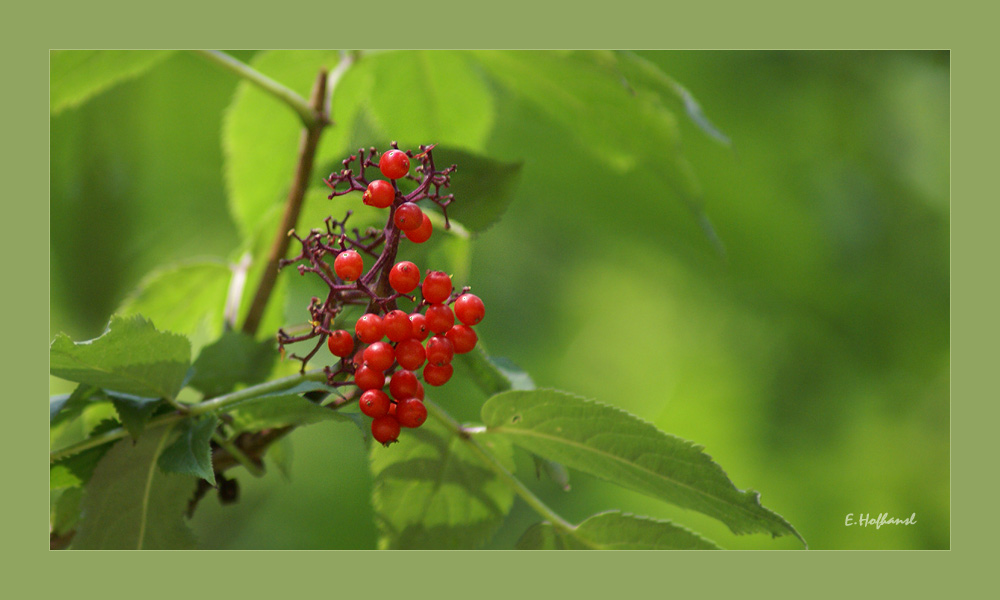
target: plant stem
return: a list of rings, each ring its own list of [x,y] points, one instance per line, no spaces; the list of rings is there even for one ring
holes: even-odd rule
[[[213,50],[196,50],[195,53],[251,82],[264,91],[290,106],[299,116],[304,126],[310,129],[315,127],[324,120],[322,109],[318,109],[309,103],[293,90],[270,78],[246,64],[221,51]]]
[[[424,401],[429,414],[443,424],[455,435],[469,446],[471,450],[533,509],[558,529],[569,535],[576,537],[576,527],[561,517],[536,496],[518,479],[512,474],[488,451],[461,426],[457,421],[441,408],[429,400]],[[579,540],[586,544],[586,540]]]
[[[212,412],[228,410],[236,405],[259,396],[281,391],[307,381],[326,381],[326,375],[322,369],[316,369],[305,373],[288,376],[210,399],[191,406],[188,414],[193,417]]]
[[[179,421],[187,417],[195,417],[210,412],[224,411],[257,397],[287,389],[306,381],[326,381],[326,376],[321,368],[302,374],[297,374],[227,394],[190,406],[186,414],[172,413],[150,420],[146,427],[151,428]],[[97,446],[126,437],[128,433],[126,429],[120,427],[50,453],[50,463]]]
[[[326,88],[327,72],[325,68],[319,71],[311,93],[309,104],[316,113],[324,116],[307,125],[301,134],[298,159],[293,180],[285,206],[283,217],[275,236],[266,265],[263,270],[260,282],[243,326],[243,331],[250,335],[254,335],[260,323],[269,298],[277,279],[279,262],[286,255],[290,240],[289,233],[296,225],[314,162],[316,150],[323,130],[327,123],[323,110]]]
[[[239,449],[217,432],[213,432],[212,438],[218,446],[228,452],[230,456],[246,469],[252,475],[257,478],[264,476],[264,470],[256,464]]]

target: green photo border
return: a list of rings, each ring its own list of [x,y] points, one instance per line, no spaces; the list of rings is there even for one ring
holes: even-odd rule
[[[996,351],[983,335],[995,328],[995,291],[995,238],[986,229],[996,223],[996,192],[989,186],[996,170],[987,157],[996,155],[996,96],[990,88],[996,69],[985,29],[994,21],[950,3],[926,9],[912,2],[884,8],[868,1],[813,5],[796,2],[674,4],[646,2],[545,5],[525,2],[482,5],[460,2],[430,4],[383,2],[373,5],[334,3],[290,6],[286,17],[274,3],[234,3],[221,7],[183,1],[166,5],[108,2],[16,8],[6,22],[16,36],[6,48],[6,71],[14,77],[4,89],[10,131],[4,144],[13,167],[8,171],[9,196],[5,206],[8,293],[3,298],[12,331],[6,354],[15,359],[9,371],[8,424],[34,423],[6,428],[6,463],[14,474],[6,497],[8,573],[46,595],[199,595],[221,592],[231,597],[304,597],[313,593],[336,597],[509,596],[536,597],[561,595],[608,598],[637,593],[661,595],[731,591],[812,597],[817,592],[942,593],[953,581],[983,579],[990,572],[976,567],[989,556],[984,533],[993,527],[992,478],[982,463],[996,454],[988,444],[996,412],[993,379]],[[744,49],[948,49],[952,50],[953,134],[953,336],[955,351],[952,405],[952,539],[950,551],[887,551],[691,553],[637,552],[563,553],[475,552],[287,552],[55,553],[42,546],[44,471],[34,464],[34,450],[43,438],[39,396],[47,395],[48,324],[48,50],[54,48],[132,48],[205,47],[235,48],[374,47],[391,45],[410,47]]]

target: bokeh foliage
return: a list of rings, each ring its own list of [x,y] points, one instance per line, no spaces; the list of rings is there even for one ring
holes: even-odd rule
[[[584,76],[577,56],[471,53],[368,56],[344,77],[333,111],[345,124],[325,136],[316,180],[353,146],[435,141],[520,166],[517,194],[500,221],[474,238],[468,281],[491,309],[479,335],[492,352],[525,368],[539,386],[559,388],[622,407],[675,435],[699,441],[740,486],[762,491],[764,503],[791,521],[814,548],[941,548],[949,546],[949,74],[947,54],[915,52],[655,52],[639,54],[689,89],[733,145],[721,145],[685,118],[682,105],[667,105],[639,87],[640,110],[630,116],[601,111],[621,90]],[[102,91],[82,107],[69,106],[51,118],[51,329],[79,340],[96,336],[146,273],[164,264],[187,261],[211,276],[220,260],[238,260],[241,232],[270,238],[268,206],[281,203],[285,182],[254,166],[272,160],[291,171],[297,137],[295,122],[258,121],[259,132],[238,140],[225,133],[240,118],[253,128],[255,113],[229,110],[238,81],[189,53],[174,53],[146,72]],[[232,507],[205,500],[192,524],[206,547],[375,547],[367,455],[352,424],[331,421],[296,433],[290,482],[273,471],[260,481],[241,476],[243,499]],[[797,547],[795,540],[732,536],[722,524],[572,472],[570,495],[545,478],[532,485],[544,500],[573,522],[610,508],[678,521],[726,547]],[[287,83],[307,92],[317,53],[235,53],[267,72],[301,65],[302,78]],[[846,513],[917,514],[918,526],[863,530],[843,525]],[[460,419],[477,419],[482,393],[457,385],[446,388],[442,403]],[[517,500],[493,545],[510,548],[536,517]],[[692,168],[665,179],[660,165],[680,148]],[[544,78],[497,76],[526,61],[536,62]],[[661,124],[644,139],[620,138],[620,130],[647,122]],[[407,61],[412,78],[384,80],[391,60]],[[321,192],[311,193],[306,213],[313,219],[327,209]],[[721,254],[699,220],[701,206],[726,250]],[[692,173],[702,194],[700,200],[676,186]],[[255,193],[253,209],[229,211],[234,200]],[[531,460],[516,454],[519,472],[532,472]],[[671,125],[652,118],[669,111],[677,117]],[[271,321],[283,322],[285,307],[278,306]],[[53,380],[53,393],[69,392],[64,383]],[[271,99],[240,92],[258,105]],[[433,121],[443,110],[455,120]]]

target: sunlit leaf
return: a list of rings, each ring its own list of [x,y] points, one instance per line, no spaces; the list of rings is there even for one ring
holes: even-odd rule
[[[179,391],[190,364],[190,343],[184,336],[156,330],[152,323],[141,316],[127,317],[114,316],[103,335],[90,341],[74,343],[64,334],[58,335],[50,346],[50,373],[61,378],[138,396],[172,398]]]
[[[766,532],[776,537],[790,534],[802,539],[794,528],[779,515],[761,506],[758,492],[737,489],[722,469],[698,445],[662,432],[650,424],[617,408],[554,390],[504,392],[489,399],[482,408],[482,418],[489,432],[542,457],[683,507],[701,512],[723,522],[736,534]]]
[[[134,77],[169,57],[172,51],[104,50],[55,50],[50,53],[50,110],[54,115],[67,108],[80,104],[122,80]]]
[[[221,260],[200,260],[182,262],[165,266],[147,275],[119,307],[118,314],[127,315],[141,314],[166,330],[186,335],[197,345],[216,339],[222,332],[227,293],[233,273],[229,265]]]
[[[517,549],[549,549],[661,550],[668,549],[690,550],[707,549],[718,549],[717,545],[686,529],[671,522],[636,516],[615,511],[611,511],[591,516],[575,528],[572,534],[565,533],[546,522],[537,524],[528,529],[517,543]]]

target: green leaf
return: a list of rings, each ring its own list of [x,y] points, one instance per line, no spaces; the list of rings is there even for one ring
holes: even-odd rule
[[[468,230],[475,233],[483,232],[497,222],[510,205],[519,182],[523,163],[519,162],[504,162],[468,152],[450,146],[442,145],[434,149],[435,164],[440,168],[455,164],[459,167],[451,177],[451,185],[447,191],[455,196],[454,202],[448,206],[448,216],[457,220]]]
[[[655,550],[676,549],[683,550],[720,549],[716,544],[682,527],[669,522],[626,514],[616,511],[610,511],[591,516],[575,528],[573,535],[565,534],[546,522],[537,524],[528,529],[517,544],[517,549],[600,549]]]
[[[569,476],[568,472],[564,466],[557,462],[544,459],[534,454],[531,455],[535,465],[536,477],[540,480],[543,473],[563,490],[568,492],[571,488],[569,481]]]
[[[404,51],[382,53],[363,57],[354,68],[359,76],[365,71],[370,72],[374,83],[370,92],[370,116],[391,139],[412,144],[438,143],[443,146],[459,146],[473,150],[482,148],[492,129],[495,111],[493,97],[484,79],[463,53],[440,51]],[[344,85],[351,85],[351,81],[345,78]]]
[[[179,262],[156,270],[144,277],[136,289],[122,303],[116,313],[126,316],[141,314],[150,319],[166,330],[187,335],[196,346],[216,338],[222,333],[226,300],[229,286],[233,273],[229,265],[222,260],[199,260]]]
[[[305,382],[287,390],[257,397],[249,401],[230,413],[233,418],[232,426],[241,431],[254,431],[290,425],[306,425],[326,421],[352,422],[350,418],[331,409],[304,398],[301,394],[318,390],[329,391],[329,387],[317,382]]]
[[[82,486],[89,481],[97,465],[106,452],[111,448],[112,444],[108,443],[86,450],[65,458],[50,465],[50,490],[78,487]]]
[[[215,415],[207,415],[196,419],[188,419],[180,425],[180,436],[163,451],[158,460],[159,467],[165,472],[193,475],[204,479],[213,486],[216,484],[212,461],[211,447],[210,443],[219,421]]]
[[[52,515],[52,532],[58,535],[62,535],[73,529],[78,521],[80,509],[79,509],[82,496],[82,488],[78,487],[65,489],[57,499],[53,508]]]
[[[731,145],[731,140],[710,121],[693,95],[683,86],[651,62],[630,51],[611,52],[607,51],[598,52],[600,62],[613,66],[631,86],[642,86],[657,92],[663,97],[672,98],[680,102],[688,116],[703,132],[725,145]]]
[[[53,115],[65,109],[80,104],[109,87],[121,81],[138,75],[170,56],[173,51],[95,50],[55,50],[50,52],[50,110]]]
[[[489,396],[508,390],[531,390],[535,389],[534,383],[529,375],[507,359],[500,357],[494,358],[487,355],[483,346],[480,342],[473,350],[467,353],[456,355],[454,360],[464,364],[471,374],[476,385]]]
[[[761,506],[758,492],[738,490],[722,469],[697,445],[660,431],[650,424],[617,408],[554,390],[541,390],[533,392],[515,391],[501,393],[489,399],[482,408],[482,418],[490,433],[498,435],[531,452],[617,484],[710,516],[723,522],[736,534],[767,532],[776,537],[791,534],[804,541],[795,529],[779,515]]]
[[[243,238],[248,239],[257,233],[271,208],[284,203],[294,172],[300,135],[302,127],[297,114],[286,105],[248,82],[242,81],[226,114],[222,135],[226,166],[225,176],[231,214]],[[332,51],[271,51],[257,54],[250,65],[307,98],[320,68],[333,69],[339,61],[339,53]],[[333,114],[339,126],[326,132],[323,138],[337,138],[341,128],[349,127],[348,115],[341,111]],[[329,148],[331,143],[341,152],[341,145],[330,139],[324,139],[320,148]],[[269,239],[274,231],[264,231]]]
[[[374,443],[371,452],[371,463],[374,476],[373,501],[381,535],[378,547],[398,549],[462,549],[479,547],[495,532],[512,506],[513,492],[493,471],[485,467],[461,439],[451,434],[435,420],[428,420],[420,429],[405,430],[400,436],[398,443],[386,448]],[[512,469],[512,449],[504,439],[497,438],[486,441],[490,450],[508,469]]]
[[[273,462],[286,481],[290,481],[294,452],[292,440],[290,436],[284,436],[268,446],[265,456]]]
[[[159,427],[145,432],[135,444],[130,440],[123,440],[114,445],[101,460],[86,486],[80,506],[81,517],[71,546],[76,549],[186,549],[195,547],[194,537],[185,523],[183,515],[195,488],[195,479],[188,476],[164,473],[157,468],[157,458],[166,445],[171,431],[171,427]]]
[[[137,439],[141,434],[151,416],[162,403],[161,398],[147,398],[114,392],[107,392],[123,426],[133,439]]]
[[[245,333],[232,330],[228,330],[215,342],[203,348],[194,364],[195,373],[189,383],[190,386],[201,391],[209,398],[230,392],[240,383],[250,385],[264,381],[270,372],[277,358],[277,353],[272,339],[258,342]]]
[[[74,343],[64,334],[58,335],[50,346],[50,373],[61,378],[138,396],[173,398],[180,389],[190,364],[190,342],[183,336],[156,330],[153,324],[140,316],[130,317],[114,316],[103,336],[89,341]]]
[[[677,196],[690,211],[720,255],[725,255],[725,250],[703,210],[701,189],[690,164],[683,155],[676,119],[663,105],[659,92],[643,88],[630,88],[619,71],[595,63],[593,54],[586,52],[535,52],[479,51],[473,55],[498,84],[514,97],[531,105],[562,129],[581,151],[590,153],[613,169],[623,173],[641,168],[655,174],[663,183],[663,191]]]
[[[109,400],[102,390],[82,383],[70,394],[50,397],[50,427],[54,427],[62,422],[74,420],[81,415],[85,408],[93,402]]]

